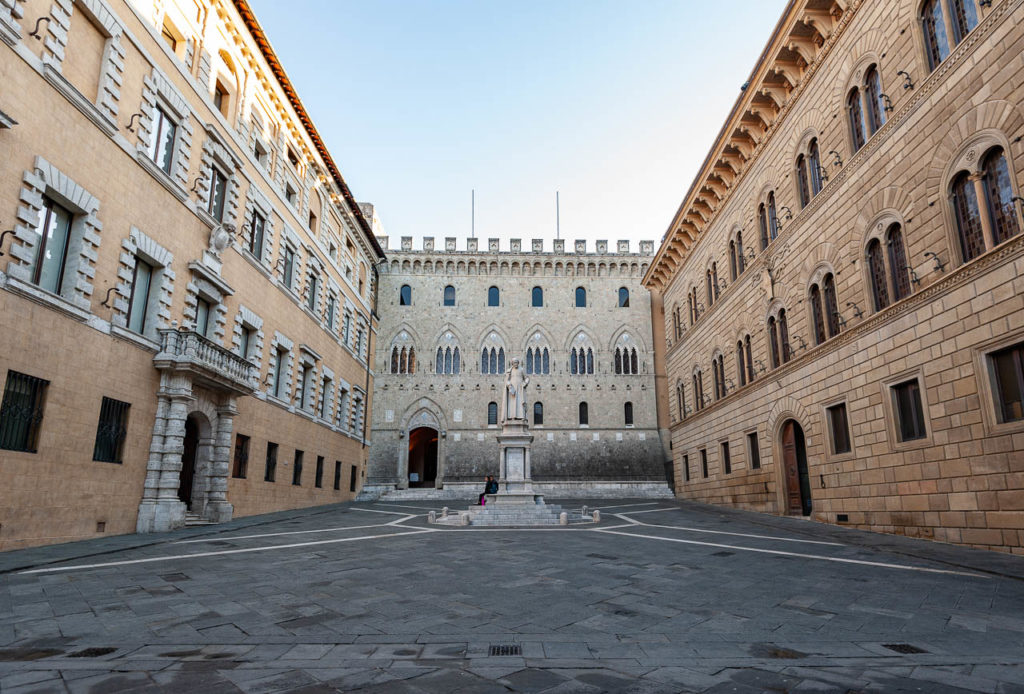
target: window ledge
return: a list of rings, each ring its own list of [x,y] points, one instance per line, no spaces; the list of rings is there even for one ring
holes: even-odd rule
[[[8,290],[21,295],[31,300],[62,312],[71,317],[86,323],[91,322],[93,315],[88,311],[76,306],[63,297],[51,293],[23,280],[7,275],[5,286]]]
[[[111,325],[110,331],[111,335],[117,338],[122,339],[155,354],[160,351],[160,345],[151,339],[128,329],[115,325]]]
[[[137,150],[136,155],[136,159],[140,166],[145,170],[173,195],[183,203],[188,203],[188,196],[181,186],[176,183],[172,178],[151,160],[146,153]]]
[[[274,274],[262,263],[262,261],[246,249],[237,244],[233,244],[232,248],[240,255],[251,265],[269,280],[274,281]]]
[[[289,411],[290,412],[295,412],[295,407],[285,400],[281,399],[274,395],[268,393],[266,397],[266,401]]]

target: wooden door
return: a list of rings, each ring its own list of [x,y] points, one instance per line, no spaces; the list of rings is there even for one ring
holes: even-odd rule
[[[803,507],[800,483],[797,448],[796,425],[791,419],[783,425],[782,436],[783,460],[788,513],[792,515],[802,515]]]
[[[179,483],[178,498],[185,503],[187,508],[191,511],[192,501],[192,493],[197,452],[199,440],[199,427],[193,418],[188,418],[185,425],[184,449],[182,457],[182,465]]]

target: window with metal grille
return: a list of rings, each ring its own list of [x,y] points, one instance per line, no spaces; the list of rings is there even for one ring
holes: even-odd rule
[[[983,166],[985,187],[991,216],[995,243],[1001,243],[1018,234],[1020,230],[1014,204],[1014,195],[1006,158],[1002,149],[996,146],[986,155]]]
[[[898,440],[903,441],[910,441],[926,438],[926,430],[919,383],[917,378],[892,386],[892,394],[896,419]]]
[[[341,469],[342,465],[341,461],[335,461],[333,488],[335,490],[340,490]]]
[[[874,239],[868,244],[867,255],[872,291],[872,296],[876,311],[881,311],[889,305],[889,299],[884,261],[880,241]]]
[[[867,122],[870,134],[874,134],[885,123],[885,109],[881,97],[882,91],[879,72],[876,65],[871,65],[865,75],[865,106],[867,113]]]
[[[893,277],[893,286],[895,294],[895,300],[899,300],[911,294],[911,288],[906,257],[901,228],[899,224],[892,224],[887,232],[887,243],[889,254],[890,271]]]
[[[232,472],[232,477],[242,479],[246,478],[250,443],[250,437],[236,433]]]
[[[721,451],[724,474],[731,474],[732,470],[729,443],[727,442],[721,442]]]
[[[690,471],[688,461],[688,455],[684,455],[682,464],[683,468],[684,476],[684,481],[689,482],[691,478],[690,475]]]
[[[33,453],[37,452],[38,438],[44,411],[45,397],[49,381],[9,370],[7,376],[3,399],[0,405],[0,449],[28,452]]]
[[[940,0],[930,0],[923,5],[921,12],[921,18],[929,67],[934,70],[949,55],[950,49],[946,31],[945,21]]]
[[[996,406],[1000,421],[1004,423],[1024,420],[1024,365],[1024,343],[1020,343],[991,354],[989,358],[995,384]]]
[[[822,317],[822,309],[823,311],[821,292],[819,286],[816,284],[811,286],[810,299],[814,331],[815,343],[821,345],[826,339],[825,326]]]
[[[829,337],[834,337],[840,333],[839,315],[837,295],[834,277],[830,272],[824,277],[823,282],[824,308]]]
[[[350,492],[355,492],[357,484],[357,476],[358,474],[356,465],[352,465],[350,471]]]
[[[699,451],[700,455],[702,475],[703,478],[708,478],[709,475],[708,468],[707,452],[706,449],[702,449]]]
[[[249,247],[249,251],[258,258],[262,260],[264,242],[264,238],[266,219],[261,215],[257,213],[253,213],[250,229]]]
[[[866,137],[864,127],[864,123],[860,90],[854,87],[849,94],[847,100],[847,108],[854,152],[858,150],[865,144]]]
[[[324,456],[317,456],[315,474],[315,481],[314,483],[316,488],[322,488],[323,482],[324,463],[325,461]]]
[[[963,260],[967,262],[985,252],[985,244],[978,200],[975,186],[967,171],[962,171],[954,179],[951,190],[951,198],[956,219]]]
[[[497,406],[497,402],[489,402],[487,408],[487,424],[490,426],[496,425],[498,416]]]
[[[846,406],[844,402],[830,407],[827,410],[833,449],[833,454],[843,454],[851,451],[851,445]]]
[[[127,423],[130,404],[103,396],[102,400],[92,460],[101,462],[122,463],[123,444],[127,433]]]
[[[227,191],[227,177],[215,166],[211,167],[210,184],[210,196],[207,210],[213,218],[219,221],[223,220]]]

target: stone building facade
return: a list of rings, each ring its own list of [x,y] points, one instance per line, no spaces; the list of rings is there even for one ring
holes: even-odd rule
[[[375,272],[383,253],[245,0],[0,0],[0,231],[0,317],[0,377],[3,385],[0,434],[0,549],[180,526],[191,517],[210,520],[351,499],[364,479],[373,378]]]
[[[1024,3],[1019,0],[794,0],[788,7],[687,194],[645,278],[667,338],[655,344],[667,366],[659,400],[669,416],[677,495],[684,498],[1024,554],[1024,417],[1021,406],[1024,335],[1024,242],[1020,187],[1024,173]]]
[[[446,238],[441,248],[429,237],[414,251],[410,237],[402,237],[400,249],[388,250],[388,261],[381,268],[380,298],[381,338],[377,343],[373,430],[368,483],[379,490],[413,487],[450,490],[470,487],[477,492],[484,474],[498,474],[499,403],[504,374],[518,358],[528,373],[527,407],[533,440],[532,476],[551,493],[638,493],[666,489],[665,453],[657,422],[649,293],[639,284],[653,253],[653,242],[641,242],[638,254],[623,240],[612,250],[599,240],[594,253],[580,240],[569,253],[558,239],[550,251],[536,238],[527,249],[516,238],[502,251],[496,238],[483,247],[472,237],[459,249],[455,238]]]

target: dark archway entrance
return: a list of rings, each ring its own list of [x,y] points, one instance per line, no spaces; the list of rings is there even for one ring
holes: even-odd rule
[[[810,516],[812,508],[812,504],[804,434],[802,429],[796,421],[791,419],[786,421],[782,426],[781,436],[787,507],[787,512],[791,515]]]
[[[187,509],[191,510],[197,456],[199,447],[200,429],[198,419],[194,416],[189,416],[185,423],[184,449],[182,455],[182,466],[179,476],[179,483],[178,496],[179,500],[185,503]]]
[[[438,455],[438,431],[428,427],[419,427],[411,431],[409,437],[408,467],[409,481],[409,488],[426,487],[432,488],[436,486]]]

